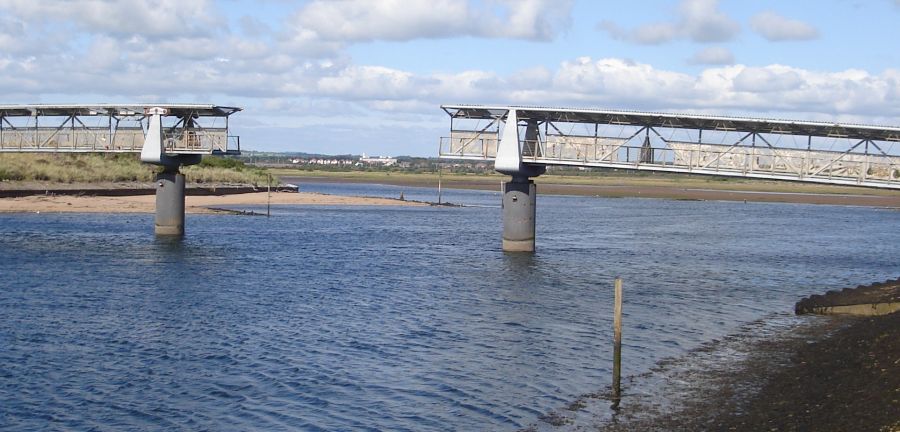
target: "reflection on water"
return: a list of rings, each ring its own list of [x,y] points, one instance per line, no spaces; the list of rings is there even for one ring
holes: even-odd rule
[[[498,208],[405,208],[275,207],[271,219],[223,215],[189,215],[184,239],[153,238],[151,215],[0,215],[0,382],[1,424],[11,429],[249,429],[514,430],[584,394],[610,385],[612,279],[619,274],[625,279],[624,375],[642,374],[663,358],[677,356],[775,311],[789,310],[800,295],[898,276],[898,212],[840,207],[539,196],[537,254],[504,254],[500,249],[500,221]],[[496,203],[497,192],[445,191],[445,199],[483,204]],[[369,184],[368,190],[394,193]],[[406,197],[420,193],[407,187]]]

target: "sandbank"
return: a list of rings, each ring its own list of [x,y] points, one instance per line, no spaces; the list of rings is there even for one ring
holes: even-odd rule
[[[155,195],[115,196],[32,195],[32,196],[0,199],[0,213],[46,212],[51,213],[153,213],[155,209]],[[271,205],[325,205],[348,206],[420,206],[428,204],[395,199],[341,196],[302,192],[271,192]],[[229,212],[229,208],[248,206],[265,206],[269,198],[267,191],[241,194],[193,196],[185,197],[185,212],[193,214],[207,214]]]
[[[604,184],[574,183],[561,183],[570,179],[558,179],[549,176],[545,179],[540,177],[536,179],[539,195],[567,195],[615,198],[647,198],[696,201],[730,201],[784,203],[900,208],[900,191],[871,189],[866,188],[764,181],[746,182],[717,182],[704,179],[691,179],[680,181],[672,179],[661,179],[644,182],[640,179],[602,178],[590,179]],[[302,191],[304,183],[328,182],[341,183],[376,183],[393,185],[437,188],[437,180],[425,175],[399,175],[359,178],[348,176],[332,175],[326,176],[285,174],[280,178],[286,182],[299,184]],[[471,179],[444,179],[443,187],[449,189],[499,190],[504,177],[489,178],[473,175]],[[575,181],[587,181],[582,178]]]

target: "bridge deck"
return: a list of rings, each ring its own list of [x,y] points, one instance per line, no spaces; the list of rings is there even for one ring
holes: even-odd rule
[[[613,168],[787,180],[900,189],[900,144],[900,127],[892,127],[818,122],[601,110],[447,105],[441,107],[451,116],[450,136],[441,138],[440,158],[491,160],[496,158],[503,123],[509,110],[516,110],[520,127],[538,125],[537,139],[519,141],[523,162],[531,164]]]
[[[240,154],[239,138],[228,135],[228,117],[241,108],[196,104],[129,105],[97,104],[93,105],[0,105],[0,152],[80,152],[139,153],[143,145],[148,122],[147,108],[163,108],[166,112],[163,128],[163,142],[167,154]]]

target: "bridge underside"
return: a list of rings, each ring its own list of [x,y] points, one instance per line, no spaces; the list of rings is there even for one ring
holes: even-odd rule
[[[525,165],[597,167],[783,180],[900,189],[900,128],[756,119],[626,112],[503,107],[443,106],[451,117],[451,135],[441,139],[440,157],[458,159],[496,160],[502,136],[511,129],[506,126],[508,113],[515,109],[518,129],[535,129],[533,136],[518,140],[521,163]],[[528,135],[517,131],[520,138]]]

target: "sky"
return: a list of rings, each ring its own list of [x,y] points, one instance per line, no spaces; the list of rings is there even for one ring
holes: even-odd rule
[[[294,1],[276,0],[0,0],[0,104],[113,103],[207,103],[244,108],[230,119],[231,133],[241,135],[242,150],[348,154],[437,156],[439,139],[449,134],[449,118],[440,108],[441,104],[514,105],[622,109],[900,125],[900,0],[741,1],[737,0],[325,0]]]

